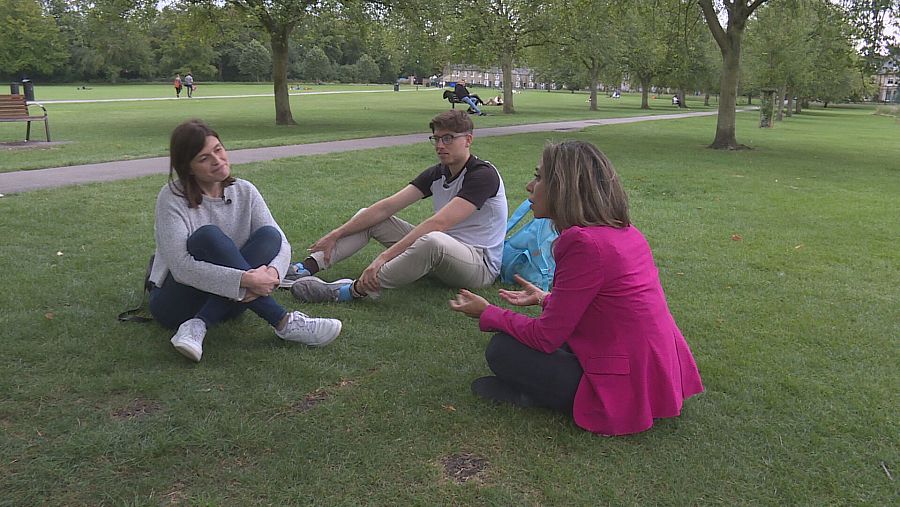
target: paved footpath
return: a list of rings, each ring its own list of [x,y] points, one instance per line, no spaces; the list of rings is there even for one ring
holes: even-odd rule
[[[151,174],[168,173],[168,157],[151,158],[42,169],[0,173],[0,194],[10,194],[45,188],[135,178]],[[412,134],[272,147],[233,150],[229,150],[229,159],[233,165],[292,157],[415,144],[425,142],[426,133]],[[587,127],[716,115],[716,111],[683,113],[602,119],[541,123],[476,129],[477,138],[539,132],[560,132],[577,131]]]

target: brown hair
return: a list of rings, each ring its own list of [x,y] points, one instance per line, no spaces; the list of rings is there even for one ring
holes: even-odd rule
[[[169,187],[175,194],[184,197],[188,202],[189,208],[198,207],[202,201],[202,192],[191,172],[190,162],[204,148],[208,135],[221,140],[218,133],[201,120],[197,119],[191,119],[180,124],[173,130],[170,140],[170,160]],[[225,187],[230,186],[236,180],[230,175],[223,183]],[[177,174],[177,186],[174,182]]]
[[[432,133],[442,129],[457,133],[471,133],[474,129],[474,125],[471,119],[467,113],[461,110],[454,110],[452,109],[439,114],[432,119],[429,125],[431,129]]]
[[[548,144],[543,151],[540,170],[547,193],[548,213],[557,230],[562,230],[575,225],[581,226],[602,225],[623,228],[630,225],[627,196],[621,185],[620,180],[612,164],[604,154],[591,143],[580,141],[569,141],[556,144]]]

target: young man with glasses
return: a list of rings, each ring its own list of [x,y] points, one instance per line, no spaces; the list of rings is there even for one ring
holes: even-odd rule
[[[398,192],[359,211],[348,221],[311,245],[310,256],[290,270],[285,282],[297,299],[307,302],[348,301],[364,297],[377,297],[381,290],[398,288],[430,274],[452,287],[478,288],[492,284],[499,272],[508,211],[503,182],[497,169],[489,162],[479,159],[470,153],[473,136],[473,122],[463,111],[449,110],[433,118],[430,125],[433,134],[430,138],[440,163],[425,170]],[[361,250],[372,237],[387,248],[354,280],[348,279],[326,282],[312,275]],[[432,197],[434,214],[419,225],[413,225],[394,215],[419,200]]]

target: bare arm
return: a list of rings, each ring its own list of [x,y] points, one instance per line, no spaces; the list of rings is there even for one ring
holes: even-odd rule
[[[375,203],[356,215],[339,227],[333,230],[318,240],[309,247],[310,252],[323,251],[326,264],[330,263],[332,250],[337,241],[343,237],[365,230],[387,219],[398,212],[424,197],[423,193],[413,185],[408,185],[396,193]]]

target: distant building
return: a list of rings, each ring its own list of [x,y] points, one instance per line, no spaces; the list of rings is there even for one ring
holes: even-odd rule
[[[878,87],[878,101],[886,103],[900,103],[900,63],[896,60],[887,62],[876,76],[876,84]]]
[[[465,79],[468,84],[478,85],[495,88],[502,88],[502,70],[498,67],[485,68],[473,65],[461,64],[449,64],[445,66],[442,79],[446,82],[455,82],[461,79]],[[535,75],[534,70],[528,68],[520,67],[512,69],[512,87],[518,89],[531,89],[540,87],[535,81]]]

